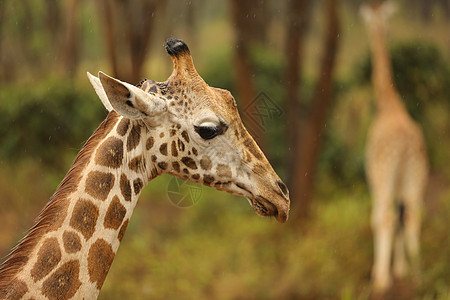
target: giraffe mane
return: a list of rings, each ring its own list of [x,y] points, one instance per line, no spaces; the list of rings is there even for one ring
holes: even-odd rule
[[[120,116],[115,111],[111,111],[107,117],[90,137],[77,155],[72,166],[60,184],[55,192],[40,213],[35,222],[35,225],[29,230],[27,234],[11,251],[5,258],[5,260],[0,267],[0,291],[5,291],[20,270],[22,266],[24,266],[28,260],[28,256],[34,249],[40,237],[50,229],[54,222],[59,217],[58,212],[60,212],[65,200],[67,200],[67,196],[75,190],[80,179],[81,170],[85,167],[99,143],[103,138],[113,128]]]

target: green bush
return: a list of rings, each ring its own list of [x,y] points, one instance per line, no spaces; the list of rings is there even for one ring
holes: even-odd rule
[[[419,41],[411,41],[411,42],[394,45],[390,51],[394,83],[405,103],[412,117],[420,122],[424,120],[424,107],[438,103],[443,103],[449,107],[450,105],[450,73],[450,67],[436,46]],[[358,81],[363,84],[371,83],[371,76],[372,68],[369,53],[358,66],[356,72]]]
[[[26,158],[36,159],[53,168],[61,168],[64,164],[64,153],[72,149],[75,154],[96,127],[106,115],[106,111],[98,100],[96,94],[91,90],[79,88],[67,80],[54,79],[52,80],[44,80],[36,84],[24,86],[12,85],[1,87],[0,95],[0,159],[10,161]]]
[[[421,126],[423,130],[428,149],[429,156],[432,168],[440,167],[449,159],[448,152],[445,147],[448,147],[445,133],[448,129],[449,124],[448,111],[450,107],[450,65],[444,58],[436,46],[418,41],[413,41],[396,45],[390,50],[392,65],[394,83],[408,110],[411,115]],[[356,81],[360,84],[366,84],[370,82],[371,72],[370,54],[357,65],[355,74],[358,76]]]

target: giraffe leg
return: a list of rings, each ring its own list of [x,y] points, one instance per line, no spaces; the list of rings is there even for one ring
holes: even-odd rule
[[[384,197],[380,199],[375,199],[374,203],[374,207],[372,211],[372,223],[374,235],[374,263],[372,271],[372,279],[374,292],[377,294],[383,294],[388,290],[392,282],[390,271],[391,256],[393,239],[395,227],[395,211],[392,204],[391,197]]]
[[[395,238],[395,245],[394,252],[393,269],[394,277],[399,279],[403,279],[406,275],[408,271],[408,265],[405,250],[406,252],[405,246],[404,227],[401,225],[399,225],[399,228]]]
[[[416,284],[420,284],[420,236],[422,216],[423,197],[426,186],[426,166],[419,157],[414,156],[409,160],[402,185],[403,187],[402,192],[405,203],[405,244],[407,256],[410,264],[410,269],[412,277]]]
[[[420,238],[421,216],[421,203],[419,199],[414,199],[414,201],[410,201],[409,206],[408,204],[405,216],[405,228],[406,248],[409,260],[410,260],[412,273],[414,280],[420,281]]]

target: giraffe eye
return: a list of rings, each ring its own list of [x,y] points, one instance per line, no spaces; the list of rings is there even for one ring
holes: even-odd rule
[[[221,131],[219,127],[215,126],[194,126],[195,131],[199,134],[202,139],[207,140],[211,139],[215,137],[220,134],[221,134]]]

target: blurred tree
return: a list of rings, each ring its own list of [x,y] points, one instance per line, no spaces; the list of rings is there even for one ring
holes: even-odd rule
[[[152,35],[153,27],[154,14],[167,2],[154,0],[134,0],[130,1],[120,0],[97,0],[98,13],[103,24],[106,51],[114,76],[128,82],[136,83],[142,79],[142,73],[146,57],[148,53],[148,45]],[[123,67],[131,62],[131,68]],[[124,58],[129,59],[129,62],[123,63]]]
[[[103,34],[105,41],[104,40],[106,50],[106,54],[108,59],[111,66],[112,71],[115,77],[118,79],[119,71],[116,53],[116,48],[114,38],[113,18],[112,11],[112,7],[111,1],[107,0],[98,0],[96,2],[98,10],[99,17],[103,25],[104,34]]]
[[[260,118],[261,111],[258,110],[257,95],[254,81],[253,83],[254,71],[249,56],[250,49],[253,44],[262,40],[265,34],[267,23],[261,24],[256,20],[260,19],[262,14],[257,12],[265,10],[261,7],[267,4],[264,1],[254,0],[247,1],[231,0],[231,15],[234,27],[235,41],[235,58],[236,85],[238,92],[240,105],[243,110],[242,118],[244,123],[261,148],[265,149],[265,138],[262,126],[257,122]]]
[[[303,68],[302,63],[304,41],[304,37],[308,27],[310,19],[310,0],[288,0],[287,5],[286,19],[287,23],[287,33],[285,41],[285,56],[287,60],[285,74],[286,96],[285,108],[286,116],[286,126],[288,146],[288,157],[287,157],[289,172],[291,174],[296,163],[297,155],[296,150],[298,145],[299,117],[300,113],[299,111],[300,97],[299,88],[301,79],[300,77]],[[294,177],[289,176],[288,186],[292,186]]]
[[[195,38],[196,22],[196,9],[198,12],[198,8],[192,0],[188,0],[185,5],[186,9],[186,25],[187,35],[189,40],[196,44]]]
[[[7,72],[5,72],[5,62],[3,45],[4,39],[4,35],[3,33],[5,21],[5,1],[0,1],[0,81],[3,81],[7,75],[6,76]]]
[[[78,22],[77,21],[78,10],[79,4],[79,0],[71,0],[66,2],[65,12],[64,14],[65,18],[64,31],[61,48],[61,66],[64,73],[71,78],[75,75],[77,67],[79,60],[79,50],[80,48],[79,31],[77,27]],[[49,25],[57,22],[57,15],[54,11],[51,18],[48,19],[54,19]],[[51,34],[52,39],[56,38],[55,33],[52,29]],[[53,9],[57,9],[57,7],[52,7],[54,6],[47,4]],[[51,4],[54,1],[50,1]]]
[[[326,120],[333,98],[332,92],[333,84],[333,74],[338,46],[339,32],[339,22],[337,8],[337,0],[324,0],[327,31],[324,42],[324,51],[321,63],[319,79],[316,84],[315,89],[311,103],[310,111],[298,135],[300,140],[301,145],[295,149],[295,155],[298,155],[292,174],[292,178],[296,181],[291,186],[291,198],[297,206],[295,213],[296,218],[303,219],[308,216],[310,208],[311,196],[313,192],[316,166],[321,143],[323,138],[323,131]]]
[[[61,13],[59,5],[60,5],[60,1],[56,0],[49,0],[45,1],[45,27],[50,36],[50,40],[51,44],[55,45],[58,43],[59,33],[59,29],[61,25]]]

